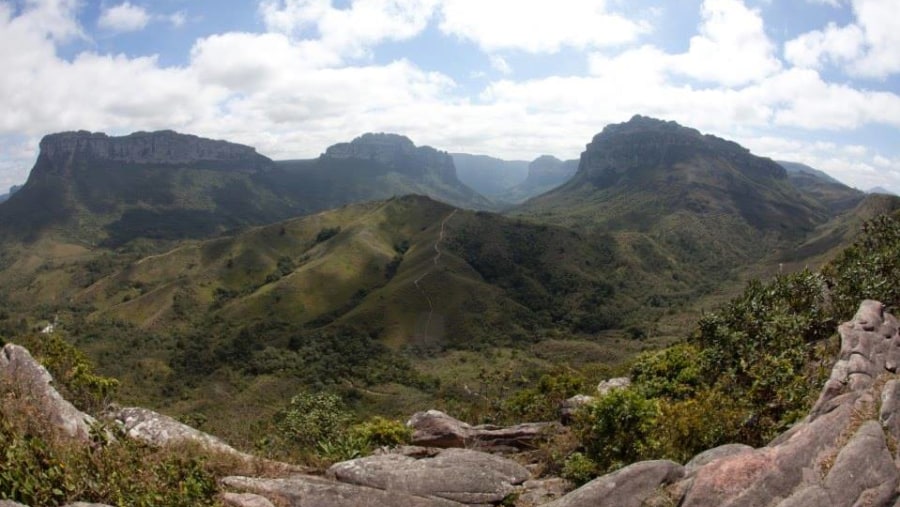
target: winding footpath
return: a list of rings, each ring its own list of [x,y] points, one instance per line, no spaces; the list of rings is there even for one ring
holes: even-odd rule
[[[434,245],[435,255],[433,259],[433,268],[423,274],[414,281],[415,286],[425,297],[429,307],[429,313],[423,333],[427,335],[433,316],[434,310],[434,306],[432,301],[428,294],[423,290],[419,284],[423,279],[434,272],[438,265],[438,262],[442,254],[440,247],[440,243],[443,241],[445,232],[445,227],[448,221],[457,213],[458,209],[454,209],[441,223],[441,227],[438,239],[435,241]]]

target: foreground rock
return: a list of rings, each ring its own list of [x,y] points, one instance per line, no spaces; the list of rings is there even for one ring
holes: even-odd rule
[[[449,448],[473,448],[489,451],[497,451],[535,448],[539,443],[558,431],[556,424],[547,422],[537,423],[528,423],[507,427],[488,425],[473,426],[458,420],[440,411],[430,410],[414,414],[406,424],[414,431],[412,438],[413,444],[419,446]]]
[[[754,449],[738,445],[724,446],[701,453],[685,467],[685,478],[661,489],[674,475],[635,473],[643,467],[653,468],[657,462],[639,463],[595,480],[549,505],[556,507],[573,507],[583,505],[677,505],[681,507],[727,506],[732,507],[774,506],[783,507],[817,506],[844,507],[858,506],[885,507],[897,506],[900,481],[895,443],[900,432],[900,386],[896,374],[900,359],[900,338],[897,319],[884,312],[884,305],[875,301],[864,301],[853,319],[840,326],[841,352],[828,381],[809,416],[763,448]]]
[[[396,491],[390,491],[343,483],[314,476],[299,475],[288,478],[272,479],[234,476],[224,478],[221,482],[224,487],[260,495],[270,500],[275,504],[293,507],[458,507],[464,504],[440,498],[424,497]]]
[[[550,507],[641,507],[663,487],[673,483],[684,476],[684,467],[671,461],[660,460],[636,463],[610,474],[597,478],[571,493],[558,500],[546,505]]]
[[[405,492],[418,496],[437,497],[467,504],[494,504],[502,502],[518,490],[517,486],[530,479],[530,473],[518,463],[495,455],[464,449],[443,449],[425,457],[417,458],[402,454],[385,454],[366,457],[335,464],[328,471],[328,476],[342,482],[386,490]]]
[[[264,468],[271,472],[306,471],[303,468],[262,459],[237,450],[218,438],[181,423],[170,417],[147,409],[136,407],[126,407],[112,412],[111,417],[120,424],[129,437],[162,447],[185,445],[196,445],[201,447],[204,451],[233,459],[235,464],[248,471],[258,468]]]
[[[12,393],[17,401],[27,404],[30,416],[39,422],[56,428],[69,437],[85,441],[90,439],[91,426],[95,423],[94,418],[80,411],[62,397],[52,384],[53,380],[48,371],[34,359],[24,347],[8,343],[0,351],[0,383]]]

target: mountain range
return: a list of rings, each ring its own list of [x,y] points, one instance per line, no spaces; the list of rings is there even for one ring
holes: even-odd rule
[[[854,237],[861,219],[897,207],[898,198],[866,195],[820,174],[757,156],[737,144],[670,122],[638,116],[597,133],[576,162],[544,156],[528,164],[523,178],[522,163],[442,152],[394,134],[369,134],[332,146],[314,160],[273,161],[246,146],[165,131],[116,137],[79,131],[46,136],[40,154],[25,186],[0,206],[0,334],[13,334],[54,316],[108,373],[126,379],[134,399],[182,413],[208,410],[203,401],[214,394],[223,414],[269,389],[284,393],[315,382],[402,386],[403,398],[436,396],[430,371],[448,371],[457,352],[543,347],[549,360],[610,365],[637,351],[679,338],[678,315],[694,315],[703,302],[739,287],[746,277],[785,262],[819,262]],[[493,201],[460,181],[456,163],[467,168],[470,183],[477,168],[504,173],[485,177],[479,189],[494,185]],[[504,198],[520,203],[503,213],[495,213]],[[447,382],[474,382],[472,374]]]

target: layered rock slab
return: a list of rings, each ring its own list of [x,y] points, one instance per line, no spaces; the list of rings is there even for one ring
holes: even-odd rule
[[[326,475],[342,482],[392,491],[399,491],[421,496],[432,496],[467,504],[498,504],[518,490],[517,486],[529,479],[531,475],[525,468],[514,461],[490,454],[464,449],[444,449],[436,452],[432,455],[418,459],[404,454],[383,454],[347,461],[333,465]]]

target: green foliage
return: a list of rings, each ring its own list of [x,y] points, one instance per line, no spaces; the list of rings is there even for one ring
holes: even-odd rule
[[[542,375],[534,386],[521,389],[504,402],[504,410],[507,415],[506,419],[517,421],[545,421],[557,419],[560,404],[565,400],[585,390],[586,384],[584,377],[574,371],[562,371],[554,373]]]
[[[361,423],[352,426],[349,431],[350,434],[357,437],[364,442],[367,448],[375,448],[385,446],[396,446],[410,443],[412,435],[412,430],[403,423],[399,421],[388,419],[378,416],[373,417]]]
[[[576,486],[580,486],[588,482],[598,475],[597,464],[581,452],[574,452],[567,457],[563,465],[561,473],[561,477],[573,482]]]
[[[832,289],[832,299],[836,314],[842,319],[848,319],[854,314],[860,302],[865,299],[873,299],[883,302],[891,308],[900,308],[900,227],[900,214],[880,216],[864,224],[861,236],[854,244],[846,249],[823,270]]]
[[[128,438],[119,438],[113,441],[102,439],[91,445],[66,440],[43,429],[28,428],[29,423],[22,420],[23,414],[14,415],[5,410],[0,414],[0,498],[30,505],[56,506],[78,501],[146,507],[161,505],[186,507],[215,505],[217,490],[215,478],[205,467],[203,460],[186,452],[167,451],[151,447]]]
[[[576,420],[576,428],[581,437],[587,457],[598,465],[600,471],[609,471],[633,462],[656,457],[658,444],[655,433],[656,426],[660,411],[658,400],[645,397],[635,389],[628,388],[614,390],[581,410]]]
[[[639,355],[632,364],[630,377],[646,396],[680,399],[693,395],[698,387],[704,382],[702,367],[698,359],[701,355],[698,348],[690,344],[683,343],[674,345],[660,351],[648,352]]]
[[[316,239],[316,243],[320,243],[326,241],[340,233],[341,229],[338,225],[337,227],[333,227],[323,228],[317,233]]]
[[[333,393],[321,392],[319,393],[301,393],[294,396],[289,403],[276,417],[276,425],[281,434],[291,441],[305,449],[315,449],[318,443],[335,439],[346,432],[352,417],[350,413],[339,396]]]
[[[18,340],[48,370],[55,380],[55,385],[64,397],[80,409],[89,412],[95,412],[106,407],[111,397],[119,387],[119,380],[96,374],[93,364],[84,353],[68,342],[58,333],[25,335]]]

